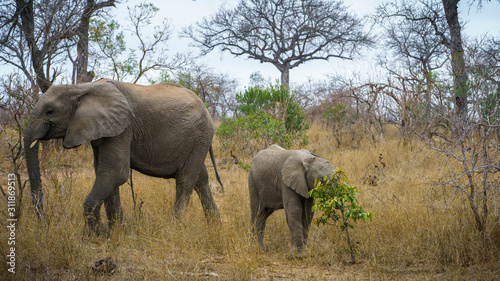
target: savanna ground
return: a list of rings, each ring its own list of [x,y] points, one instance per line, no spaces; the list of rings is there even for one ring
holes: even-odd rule
[[[443,159],[416,140],[404,145],[400,142],[396,128],[386,127],[384,137],[375,143],[367,139],[338,147],[329,129],[314,124],[307,132],[311,142],[304,148],[329,160],[337,167],[341,167],[360,191],[359,200],[364,209],[373,213],[373,221],[359,222],[351,233],[358,245],[357,264],[350,266],[347,244],[334,226],[311,226],[307,257],[300,259],[289,259],[290,248],[289,235],[283,210],[273,214],[268,221],[265,238],[268,252],[260,253],[250,234],[250,213],[247,184],[247,172],[236,165],[219,165],[219,172],[225,187],[225,194],[213,191],[223,222],[216,226],[207,224],[198,197],[193,195],[183,220],[176,221],[172,218],[175,182],[145,176],[134,171],[133,179],[137,202],[134,210],[130,187],[127,183],[120,188],[124,214],[123,224],[117,227],[110,238],[82,236],[83,220],[82,204],[93,182],[92,153],[88,146],[63,151],[59,148],[45,155],[43,184],[46,197],[46,223],[38,220],[30,205],[29,191],[25,191],[22,212],[16,231],[16,274],[6,272],[7,227],[0,227],[1,279],[39,280],[326,280],[500,280],[500,232],[493,219],[483,235],[476,231],[466,203],[458,192],[450,188],[432,187],[430,181],[439,178]],[[91,268],[95,261],[108,257],[118,266],[113,274],[96,273]],[[220,150],[217,138],[213,138],[217,160],[230,156],[229,152]],[[2,197],[1,206],[2,225],[6,220],[6,206]],[[216,186],[213,168],[209,167],[212,186]],[[250,164],[251,158],[238,155],[245,164]],[[2,167],[7,167],[8,163],[3,156],[0,161]],[[6,177],[2,176],[2,186],[6,186]]]

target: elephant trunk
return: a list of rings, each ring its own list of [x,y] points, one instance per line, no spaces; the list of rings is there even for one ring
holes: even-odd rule
[[[30,123],[30,124],[26,129],[24,136],[24,150],[30,185],[33,205],[39,217],[43,217],[43,194],[41,182],[40,169],[38,155],[38,149],[39,145],[38,140],[41,137],[37,137]]]

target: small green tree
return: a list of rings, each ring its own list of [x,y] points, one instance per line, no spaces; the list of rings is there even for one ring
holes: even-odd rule
[[[255,112],[247,115],[240,116],[236,119],[228,118],[223,119],[217,130],[217,135],[220,139],[223,149],[238,149],[253,157],[253,153],[274,144],[278,144],[286,148],[290,148],[294,140],[292,135],[287,133],[285,129],[284,122],[275,118],[272,114],[261,112]]]
[[[305,113],[294,99],[294,97],[287,89],[280,85],[276,84],[277,85],[271,85],[267,88],[265,88],[258,86],[248,88],[244,93],[240,93],[236,95],[236,99],[239,105],[237,109],[246,115],[258,112],[263,112],[271,114],[277,119],[283,121],[287,132],[292,134],[302,132],[309,127],[305,124]]]
[[[98,76],[104,77],[108,76],[118,80],[122,80],[129,76],[133,75],[133,71],[137,68],[133,52],[128,58],[123,59],[123,56],[126,49],[125,37],[122,31],[117,31],[121,28],[117,21],[113,20],[108,22],[96,19],[92,19],[90,22],[90,31],[89,29],[91,43],[97,47],[97,50],[93,50],[90,54],[91,59],[94,61],[94,69],[97,73]]]
[[[349,234],[349,228],[353,230],[354,226],[351,221],[354,223],[361,219],[366,222],[368,218],[372,219],[372,213],[363,210],[357,201],[356,197],[359,193],[356,186],[351,186],[346,174],[341,169],[337,169],[330,175],[325,176],[323,180],[316,180],[314,189],[309,192],[310,196],[315,199],[314,211],[322,211],[321,216],[313,220],[318,224],[328,224],[330,219],[333,221],[333,225],[335,225],[347,242],[351,256],[351,262],[355,264],[356,260],[354,254],[355,250]]]
[[[235,118],[224,118],[218,128],[216,135],[220,138],[223,149],[238,149],[253,157],[254,152],[265,148],[272,144],[277,144],[289,149],[294,142],[300,144],[307,144],[307,137],[304,132],[309,127],[305,123],[305,114],[288,90],[278,85],[272,86],[265,88],[258,86],[247,88],[245,92],[236,95],[236,99],[238,106],[238,111],[243,113]]]

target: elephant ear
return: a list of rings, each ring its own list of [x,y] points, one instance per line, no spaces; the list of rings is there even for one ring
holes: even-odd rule
[[[287,158],[284,163],[281,169],[282,180],[284,184],[288,187],[292,189],[298,194],[305,198],[309,198],[309,188],[307,182],[306,171],[306,167],[310,161],[315,157],[309,153],[306,153],[302,151],[298,151]]]
[[[77,101],[76,109],[69,123],[63,143],[64,147],[69,148],[75,147],[85,143],[105,137],[112,137],[120,134],[132,123],[133,113],[126,99],[112,82],[98,82],[79,85],[75,87],[82,87],[75,94]]]

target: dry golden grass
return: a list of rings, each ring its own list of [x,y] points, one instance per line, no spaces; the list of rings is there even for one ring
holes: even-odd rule
[[[218,167],[225,189],[225,194],[213,192],[222,217],[221,225],[207,225],[198,197],[193,195],[183,220],[174,221],[172,217],[175,182],[144,176],[134,171],[134,187],[137,194],[138,205],[134,211],[130,189],[127,183],[120,188],[124,214],[123,224],[117,227],[109,239],[82,236],[83,220],[82,203],[93,182],[92,155],[89,147],[62,152],[58,150],[46,157],[53,160],[46,170],[46,175],[43,180],[47,206],[46,211],[47,223],[41,223],[36,217],[29,205],[29,195],[25,194],[23,212],[16,231],[17,273],[13,275],[6,273],[6,240],[0,241],[1,256],[0,279],[5,280],[4,276],[21,280],[220,280],[389,280],[400,279],[423,280],[498,280],[500,276],[500,229],[490,227],[486,235],[475,232],[473,221],[461,197],[452,190],[432,189],[428,180],[440,177],[437,165],[441,160],[414,141],[410,147],[399,145],[395,129],[388,128],[383,140],[376,144],[367,139],[358,148],[336,147],[330,132],[317,126],[309,128],[310,144],[305,148],[331,161],[338,167],[342,167],[361,193],[359,199],[364,209],[374,213],[373,220],[367,223],[358,223],[352,232],[354,240],[359,242],[358,265],[347,265],[346,243],[333,226],[311,226],[308,248],[308,256],[300,260],[289,260],[289,233],[282,210],[270,217],[266,230],[265,242],[269,250],[261,255],[250,234],[250,215],[247,184],[247,172],[235,166]],[[95,274],[91,268],[92,262],[108,257],[118,266],[114,274]],[[227,157],[229,153],[219,149],[216,139],[214,146],[217,159]],[[209,167],[212,186],[216,183],[213,168]],[[7,237],[5,226],[0,228],[0,237]],[[2,200],[0,212],[4,218],[6,208]],[[247,165],[252,160],[238,155]],[[379,162],[381,153],[385,167]]]

